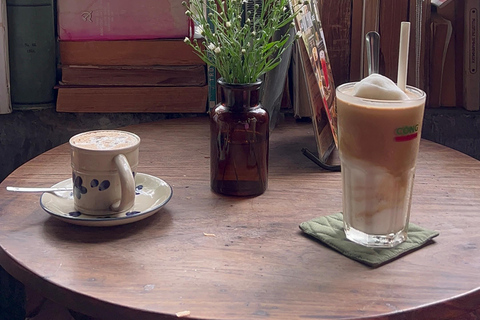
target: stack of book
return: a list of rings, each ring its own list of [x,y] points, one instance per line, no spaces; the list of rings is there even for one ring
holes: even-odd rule
[[[206,111],[208,89],[205,63],[193,52],[192,48],[183,42],[184,37],[191,35],[193,29],[180,1],[156,0],[122,1],[58,0],[58,31],[61,78],[57,87],[58,91],[56,110],[60,112],[150,112],[173,113],[202,113]]]

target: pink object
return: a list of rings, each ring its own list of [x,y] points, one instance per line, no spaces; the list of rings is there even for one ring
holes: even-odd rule
[[[58,12],[58,35],[60,40],[118,40],[141,39],[172,38],[183,38],[190,35],[190,20],[185,14],[186,8],[181,4],[183,0],[62,0],[58,0],[57,6]]]

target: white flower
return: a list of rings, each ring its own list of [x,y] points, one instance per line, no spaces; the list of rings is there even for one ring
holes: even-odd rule
[[[211,42],[208,46],[208,49],[213,50],[217,47],[212,43]]]
[[[302,33],[303,32],[299,31],[296,33],[296,37],[298,38],[302,37]]]
[[[216,47],[214,50],[215,53],[218,54],[222,51],[221,50],[220,47]]]
[[[256,34],[256,32],[254,31],[252,31],[252,35],[255,36]]]
[[[229,21],[226,22],[226,27],[229,28],[231,27],[231,22]]]
[[[191,40],[187,37],[185,37],[184,40],[185,43],[189,43],[190,41]]]
[[[241,50],[242,54],[245,54],[247,52],[245,51],[247,50],[243,49]]]

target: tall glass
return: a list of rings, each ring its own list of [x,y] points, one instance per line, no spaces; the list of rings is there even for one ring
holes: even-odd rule
[[[368,247],[393,247],[407,240],[408,226],[416,162],[419,146],[426,96],[425,92],[407,85],[407,94],[410,100],[378,100],[361,98],[353,96],[353,87],[355,83],[346,83],[336,89],[339,149],[342,171],[343,208],[344,228],[347,239]]]

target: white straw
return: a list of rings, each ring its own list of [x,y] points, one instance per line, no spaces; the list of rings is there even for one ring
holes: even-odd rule
[[[408,63],[409,42],[410,36],[410,22],[402,22],[401,25],[400,38],[399,51],[398,70],[397,81],[397,85],[402,91],[406,91],[406,82]]]

